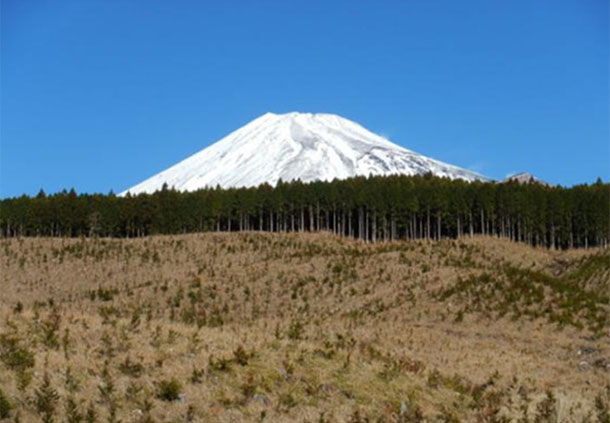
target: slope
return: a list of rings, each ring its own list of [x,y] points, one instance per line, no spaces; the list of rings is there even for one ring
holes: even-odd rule
[[[426,157],[397,145],[347,119],[331,114],[291,113],[280,115],[267,113],[235,131],[219,141],[162,172],[123,192],[134,194],[145,192],[150,193],[160,189],[165,184],[178,190],[191,191],[206,187],[249,187],[266,183],[274,185],[280,180],[290,181],[299,179],[304,182],[319,180],[329,181],[335,178],[342,179],[357,176],[400,174],[412,175],[430,172],[438,176],[464,179],[469,181],[487,179],[473,172]]]

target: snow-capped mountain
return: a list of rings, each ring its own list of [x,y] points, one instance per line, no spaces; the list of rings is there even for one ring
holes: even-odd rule
[[[479,174],[426,157],[395,144],[352,121],[333,114],[292,113],[280,114],[266,113],[215,143],[171,167],[128,189],[121,194],[151,193],[162,188],[164,183],[180,191],[191,191],[206,187],[248,187],[266,183],[274,186],[280,179],[286,182],[299,179],[304,182],[319,180],[343,179],[355,176],[402,174],[411,175],[429,172],[439,176],[470,181],[488,179]]]
[[[504,182],[511,182],[509,181],[517,182],[521,184],[536,183],[543,185],[549,186],[553,186],[553,185],[538,178],[531,174],[527,172],[521,172],[509,176],[505,178]]]

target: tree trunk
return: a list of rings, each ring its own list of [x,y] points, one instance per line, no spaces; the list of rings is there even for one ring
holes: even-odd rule
[[[313,208],[310,204],[309,207],[309,231],[312,232],[314,231],[314,219]]]
[[[426,224],[427,222],[426,233],[426,239],[430,239],[431,235],[431,226],[430,213],[430,209],[428,206],[427,211],[427,219]]]
[[[440,240],[441,238],[441,217],[439,212],[437,215],[437,235],[436,233],[437,240]]]
[[[369,226],[370,224],[369,212],[367,208],[365,211],[365,223],[364,227],[365,231],[365,239],[368,243],[370,236],[369,238],[370,228]]]
[[[269,212],[269,232],[274,232],[274,223],[273,212],[271,209]]]
[[[376,211],[377,210],[373,211],[372,226],[372,242],[375,243],[376,243],[377,230],[377,220]]]
[[[259,212],[259,231],[263,231],[263,211],[262,208]]]
[[[348,236],[353,238],[354,237],[352,223],[352,213],[351,208],[348,212],[347,224],[348,226],[347,228]]]

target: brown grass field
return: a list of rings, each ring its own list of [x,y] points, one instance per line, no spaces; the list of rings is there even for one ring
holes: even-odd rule
[[[602,250],[548,251],[493,238],[367,244],[326,234],[221,233],[129,239],[0,239],[0,421],[12,422],[428,422],[609,422],[610,385],[609,304],[610,252]]]

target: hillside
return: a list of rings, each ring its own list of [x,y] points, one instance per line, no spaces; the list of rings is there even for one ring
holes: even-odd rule
[[[535,248],[496,238],[478,237],[439,241],[406,241],[371,244],[323,233],[274,234],[247,232],[109,239],[12,238],[0,240],[0,421],[37,421],[167,422],[607,422],[610,392],[607,382],[610,369],[609,325],[610,253],[599,249],[558,251]]]

